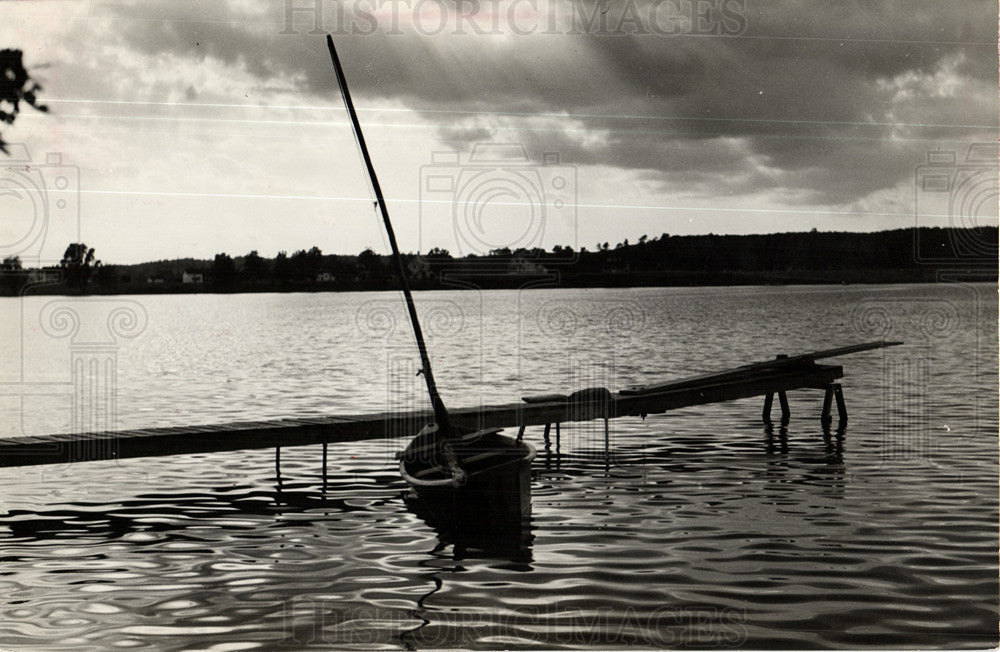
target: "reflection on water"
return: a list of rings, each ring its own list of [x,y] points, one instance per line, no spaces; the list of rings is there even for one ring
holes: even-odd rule
[[[431,345],[444,359],[439,374],[452,406],[510,400],[519,395],[600,385],[616,388],[828,345],[881,338],[906,340],[907,346],[843,359],[850,426],[829,428],[819,422],[823,392],[791,392],[791,421],[761,424],[760,398],[612,422],[608,448],[601,421],[564,425],[546,446],[540,428],[524,435],[540,449],[533,466],[531,521],[507,525],[467,513],[448,520],[406,499],[393,455],[406,440],[330,446],[325,459],[320,446],[256,451],[0,471],[0,643],[13,648],[273,649],[583,648],[826,647],[991,647],[997,644],[996,288],[854,288],[432,293],[417,299],[466,310],[465,327]],[[150,297],[148,331],[120,351],[120,424],[128,427],[410,407],[412,346],[402,330],[377,343],[355,334],[354,303],[370,311],[373,297],[293,295],[278,297]],[[28,397],[25,429],[59,418],[58,405]],[[928,297],[949,308],[947,323],[921,319]],[[858,308],[876,308],[884,320],[852,320]],[[343,352],[337,360],[316,359],[319,348]]]
[[[503,516],[495,516],[474,506],[452,505],[443,506],[420,498],[408,493],[404,500],[408,508],[437,533],[439,543],[432,552],[437,553],[450,547],[452,551],[452,558],[457,561],[468,559],[502,559],[521,564],[521,570],[530,570],[532,532],[530,516],[518,517],[512,516],[520,507],[523,498],[519,496],[497,496],[496,500],[508,500],[513,504],[506,509],[498,510]]]

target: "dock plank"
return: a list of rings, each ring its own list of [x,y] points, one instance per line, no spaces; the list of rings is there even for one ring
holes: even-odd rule
[[[399,439],[403,441],[433,419],[432,411],[428,409],[405,412],[315,416],[264,421],[252,420],[231,423],[139,429],[114,432],[64,434],[0,439],[0,467],[8,467],[218,452],[331,443],[345,443],[373,439]],[[590,401],[570,401],[563,395],[556,394],[508,404],[454,409],[449,412],[456,426],[470,428],[507,428],[661,413],[675,409],[805,388],[824,388],[843,376],[843,367],[817,364],[813,359],[791,364],[759,365],[646,386],[640,391],[627,390]]]

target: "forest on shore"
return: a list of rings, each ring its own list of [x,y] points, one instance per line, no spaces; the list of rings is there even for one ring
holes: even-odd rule
[[[402,255],[405,272],[414,289],[663,286],[931,282],[961,278],[979,281],[997,281],[998,228],[994,227],[966,228],[930,228],[924,227],[868,233],[846,232],[809,232],[744,235],[643,236],[636,242],[600,243],[592,250],[557,245],[551,249],[497,249],[482,255],[455,256],[442,249]],[[0,294],[107,294],[388,290],[400,287],[393,259],[367,249],[356,256],[323,253],[316,247],[266,259],[253,251],[239,257],[220,252],[211,261],[187,258],[128,265],[105,264],[96,258],[95,250],[82,243],[70,243],[60,264],[38,268],[25,267],[17,256],[5,258],[0,266]]]

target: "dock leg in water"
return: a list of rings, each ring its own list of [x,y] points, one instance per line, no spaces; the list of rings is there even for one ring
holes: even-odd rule
[[[325,493],[327,486],[327,476],[328,444],[327,442],[323,442],[322,447],[322,488]]]
[[[767,393],[765,397],[764,405],[762,415],[762,420],[766,423],[771,423],[771,413],[774,395],[773,393]]]
[[[779,391],[778,394],[779,402],[781,410],[781,416],[783,421],[787,421],[790,417],[790,411],[786,393],[785,391]]]
[[[832,422],[831,411],[831,407],[835,391],[832,384],[826,387],[821,414],[821,424],[828,425]]]
[[[560,423],[556,421],[555,425],[556,443],[556,450],[558,454],[560,447]]]
[[[525,425],[521,425],[519,428],[518,433],[516,439],[517,442],[521,442],[523,439],[523,437],[526,427]]]
[[[547,450],[551,446],[550,437],[551,423],[546,423],[544,429],[543,435],[544,445]]]
[[[839,419],[841,423],[847,423],[847,412],[841,385],[838,382],[833,384],[834,397],[835,397],[837,406]]]
[[[768,421],[764,426],[765,442],[765,451],[769,456],[777,452],[784,453],[788,453],[788,429],[786,421],[782,421],[778,427],[777,438],[775,435],[775,430],[773,422]],[[777,439],[777,448],[774,440]]]
[[[822,429],[826,456],[832,461],[842,463],[843,459],[843,446],[844,436],[846,429],[846,423],[840,422],[834,434],[829,423],[823,424]]]
[[[281,477],[280,462],[280,455],[281,451],[280,447],[275,447],[275,467],[276,479],[279,486],[280,486],[282,481]]]

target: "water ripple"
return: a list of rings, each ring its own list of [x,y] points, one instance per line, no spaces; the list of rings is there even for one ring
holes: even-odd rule
[[[538,428],[526,434],[540,449],[534,468],[532,521],[518,531],[487,537],[435,528],[407,506],[392,455],[401,442],[364,442],[332,448],[325,478],[315,446],[282,450],[280,476],[267,450],[0,472],[4,498],[0,518],[0,642],[14,648],[301,649],[415,649],[443,647],[477,649],[992,647],[998,644],[996,325],[975,322],[996,315],[995,287],[894,287],[424,293],[417,299],[447,308],[452,328],[433,342],[445,396],[454,405],[507,401],[527,393],[603,385],[611,388],[745,362],[766,353],[795,352],[862,338],[843,331],[855,306],[876,300],[887,307],[885,329],[914,345],[847,359],[844,385],[852,420],[843,433],[823,432],[816,418],[820,393],[793,392],[791,424],[768,430],[758,423],[759,401],[739,401],[612,423],[612,448],[605,452],[601,423],[564,425],[559,452],[543,448]],[[393,409],[423,404],[405,329],[360,333],[356,316],[375,307],[404,320],[394,294],[147,297],[148,330],[120,351],[120,426],[128,427]],[[932,294],[952,307],[948,332],[921,330],[918,300]],[[64,413],[42,398],[23,426],[45,433]],[[343,352],[331,359],[317,350]]]

